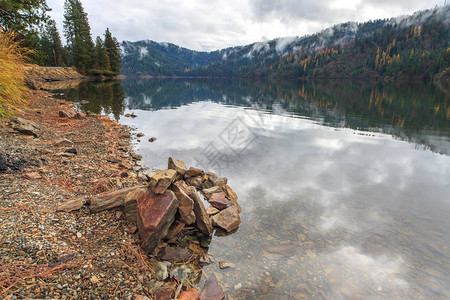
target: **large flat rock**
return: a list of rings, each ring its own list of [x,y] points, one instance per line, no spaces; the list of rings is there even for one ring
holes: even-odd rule
[[[148,253],[152,253],[162,239],[167,235],[169,228],[175,219],[175,215],[178,208],[178,202],[175,195],[172,191],[167,190],[162,194],[156,194],[149,190],[137,200],[138,208],[138,214],[137,223],[141,240],[142,248]]]

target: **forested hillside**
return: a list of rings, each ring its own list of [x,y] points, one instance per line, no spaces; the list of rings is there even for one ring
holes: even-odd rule
[[[192,51],[172,44],[158,43],[152,41],[122,42],[123,58],[122,72],[130,75],[217,77],[312,77],[345,78],[391,77],[432,78],[450,66],[450,4],[445,6],[418,12],[410,16],[359,23],[350,22],[333,26],[311,36],[281,38],[269,41],[224,49],[212,52],[202,52]]]

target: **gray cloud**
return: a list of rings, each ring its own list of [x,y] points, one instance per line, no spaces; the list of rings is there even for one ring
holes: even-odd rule
[[[133,41],[147,39],[163,42],[170,42],[185,47],[197,50],[212,50],[286,36],[301,36],[314,33],[337,23],[349,21],[363,21],[379,18],[388,18],[404,14],[409,14],[420,9],[431,8],[438,4],[443,4],[444,0],[408,0],[393,1],[389,0],[359,0],[354,1],[340,0],[327,0],[323,1],[305,0],[236,0],[218,1],[196,0],[184,1],[160,0],[81,0],[88,15],[92,30],[93,37],[103,34],[107,26],[119,40],[129,40]],[[52,16],[57,22],[62,31],[64,0],[47,0],[48,5],[53,9]]]
[[[275,17],[283,18],[311,20],[323,19],[324,15],[329,15],[330,11],[329,6],[329,1],[299,0],[280,0],[276,1],[268,0],[250,0],[250,4],[255,17],[259,20],[262,21]]]

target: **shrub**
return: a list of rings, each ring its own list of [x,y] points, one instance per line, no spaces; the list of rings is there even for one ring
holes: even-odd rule
[[[25,85],[25,73],[24,50],[19,46],[19,42],[14,40],[14,34],[10,32],[4,32],[0,31],[0,118],[12,115],[16,111],[18,107],[26,102],[24,97]]]
[[[88,74],[94,76],[106,76],[108,77],[117,76],[118,74],[114,72],[109,70],[104,70],[92,69],[88,71]]]

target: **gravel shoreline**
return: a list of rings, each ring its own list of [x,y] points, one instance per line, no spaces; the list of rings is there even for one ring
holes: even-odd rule
[[[145,183],[132,168],[136,164],[130,145],[130,129],[116,123],[105,116],[95,115],[73,117],[63,117],[57,112],[73,110],[72,103],[51,98],[50,92],[27,91],[29,103],[21,113],[22,117],[38,124],[40,128],[38,137],[24,135],[14,130],[6,119],[0,121],[0,152],[9,163],[8,171],[0,171],[0,298],[11,299],[135,299],[152,298],[150,281],[151,269],[139,246],[135,227],[127,223],[121,210],[111,210],[93,214],[84,206],[79,210],[68,213],[55,211],[59,205],[69,200],[87,201],[96,194]]]

